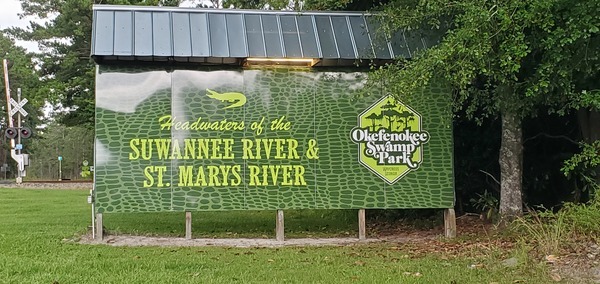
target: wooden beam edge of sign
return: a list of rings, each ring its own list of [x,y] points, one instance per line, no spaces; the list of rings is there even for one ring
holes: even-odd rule
[[[450,238],[455,238],[457,234],[456,217],[455,211],[453,208],[449,208],[444,210],[444,225],[445,237]]]

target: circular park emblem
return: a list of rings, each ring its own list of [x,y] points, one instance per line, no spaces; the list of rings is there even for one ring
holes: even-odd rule
[[[382,98],[368,108],[358,116],[358,126],[351,130],[351,140],[358,145],[360,163],[389,184],[393,184],[413,170],[418,169],[423,159],[423,145],[429,141],[429,133],[421,128],[422,116],[409,106],[389,95]]]

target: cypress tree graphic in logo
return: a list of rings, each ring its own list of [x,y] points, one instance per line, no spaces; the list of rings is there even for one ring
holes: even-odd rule
[[[423,145],[429,141],[429,133],[421,129],[421,115],[409,106],[397,100],[389,94],[375,103],[358,116],[358,126],[352,129],[350,136],[352,141],[358,144],[359,152],[359,161],[364,166],[384,180],[389,184],[393,184],[411,171],[419,168],[423,158]]]

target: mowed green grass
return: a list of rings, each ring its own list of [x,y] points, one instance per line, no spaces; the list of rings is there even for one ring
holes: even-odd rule
[[[516,280],[523,280],[527,283],[550,283],[544,267],[523,263],[515,267],[504,267],[494,254],[465,258],[458,258],[438,254],[419,257],[405,257],[411,254],[397,244],[358,245],[341,247],[268,248],[172,247],[113,247],[105,245],[84,245],[68,240],[85,233],[90,222],[90,207],[86,202],[87,191],[71,190],[46,190],[0,189],[0,283],[491,283],[512,283]],[[194,233],[204,235],[272,236],[274,212],[221,212],[217,213],[195,213],[196,219]],[[344,235],[355,226],[355,211],[311,211],[304,216],[302,212],[294,212],[288,220],[288,235],[303,236]],[[183,214],[105,214],[105,223],[109,230],[147,234],[183,235]],[[479,264],[477,269],[469,268],[473,264]],[[299,220],[305,217],[313,218],[312,220]]]

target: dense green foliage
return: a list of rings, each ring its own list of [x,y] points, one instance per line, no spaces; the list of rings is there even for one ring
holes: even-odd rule
[[[388,1],[363,0],[361,1],[349,0],[317,0],[299,1],[295,0],[291,1],[287,0],[276,0],[272,1],[268,0],[225,0],[223,1],[213,0],[211,6],[216,7],[234,8],[239,9],[258,9],[289,10],[303,11],[318,10],[335,10],[358,11],[363,11],[371,8],[378,4],[384,3]]]
[[[562,210],[566,216],[565,217],[567,221],[567,226],[572,233],[598,239],[600,235],[600,218],[600,196],[596,195],[592,200],[584,204],[579,204],[568,203]]]
[[[597,1],[543,0],[515,1],[459,1],[450,3],[446,1],[406,1],[398,0],[386,6],[386,16],[391,22],[391,27],[425,27],[450,25],[442,44],[428,50],[417,60],[396,65],[388,74],[392,79],[389,87],[400,94],[409,94],[429,81],[433,75],[444,76],[458,91],[457,106],[466,108],[469,115],[487,116],[496,114],[504,108],[515,109],[522,116],[530,115],[537,104],[542,103],[559,106],[583,93],[597,93],[600,60],[599,53],[600,39],[598,38],[600,19],[595,16],[600,10],[600,5]],[[514,91],[506,94],[503,88],[509,88]]]
[[[31,139],[29,144],[28,151],[32,156],[32,160],[28,170],[28,176],[29,180],[35,179],[42,180],[57,180],[59,177],[59,169],[62,173],[61,179],[85,179],[86,177],[81,176],[82,163],[86,159],[91,166],[93,163],[93,152],[94,130],[83,126],[74,126],[68,127],[61,124],[52,123],[43,130],[37,132],[35,139]],[[63,159],[59,168],[59,155]]]
[[[562,169],[566,176],[579,179],[583,187],[582,191],[586,192],[589,195],[594,195],[598,196],[598,192],[600,192],[600,140],[597,140],[591,143],[581,143],[581,152],[574,155],[570,158],[566,160]]]
[[[8,63],[8,72],[10,80],[9,85],[13,96],[16,100],[17,94],[17,89],[22,89],[22,96],[28,98],[29,102],[24,108],[30,115],[25,117],[23,121],[24,125],[36,125],[39,121],[37,116],[41,114],[41,108],[44,104],[45,94],[38,89],[43,85],[39,81],[39,75],[35,68],[35,63],[33,59],[34,55],[28,52],[23,48],[15,45],[14,39],[6,34],[0,32],[0,54],[3,56],[0,59],[7,59]],[[0,84],[2,96],[0,96],[3,106],[0,110],[0,116],[4,122],[7,117],[5,109],[6,103],[4,73],[4,69],[0,65]]]
[[[600,76],[600,19],[596,16],[600,10],[599,1],[541,0],[515,1],[409,1],[397,0],[385,6],[386,17],[390,22],[389,29],[445,27],[449,28],[440,44],[419,54],[414,60],[406,61],[380,69],[380,74],[388,79],[390,91],[401,96],[408,96],[432,80],[445,79],[456,91],[455,100],[457,109],[467,116],[480,122],[487,118],[502,117],[502,149],[500,159],[502,191],[517,191],[512,197],[521,195],[520,184],[522,180],[519,167],[522,163],[522,130],[524,118],[538,115],[540,110],[564,113],[569,111],[570,102],[584,100],[588,111],[592,111],[591,106],[597,105],[597,98],[589,95],[597,93]],[[517,213],[521,198],[508,198],[504,202],[501,197],[500,207],[510,209],[506,213]],[[519,174],[510,176],[506,175],[517,170]]]

